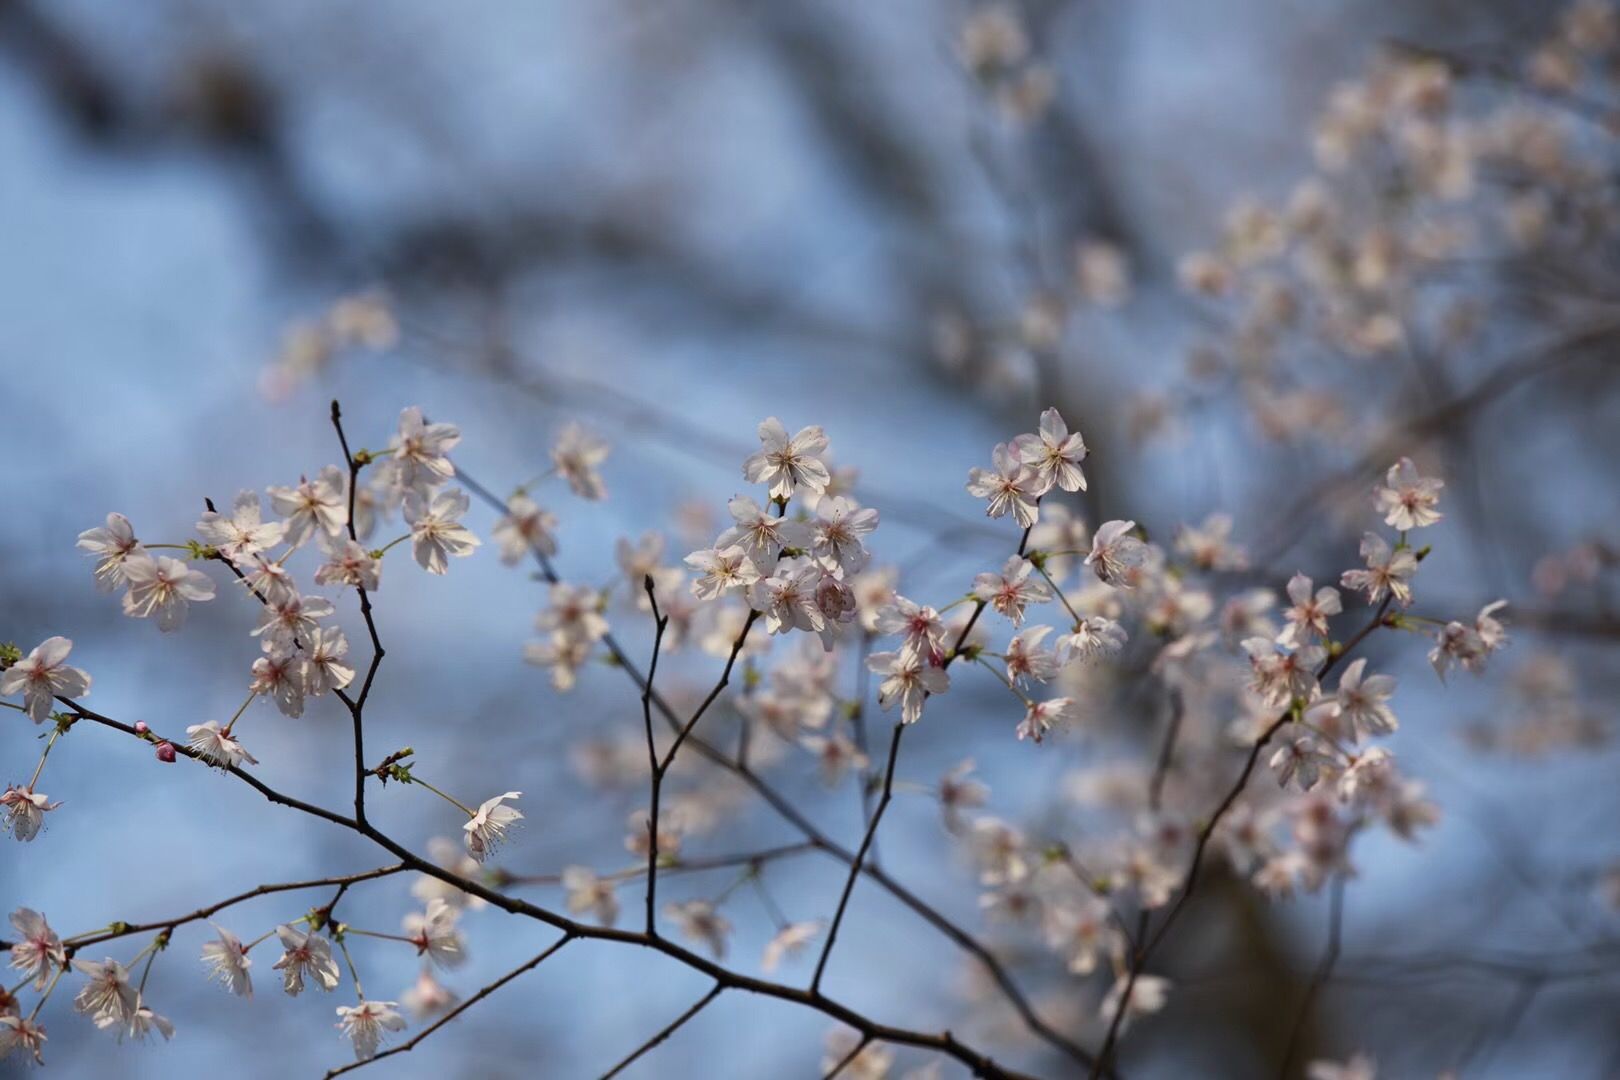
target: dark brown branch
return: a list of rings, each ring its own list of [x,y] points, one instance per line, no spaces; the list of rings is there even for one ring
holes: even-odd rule
[[[724,989],[735,989],[809,1007],[876,1040],[932,1050],[957,1060],[982,1077],[1023,1080],[1023,1076],[967,1045],[947,1031],[936,1034],[880,1024],[852,1008],[823,995],[733,972],[712,960],[663,937],[583,923],[521,899],[497,891],[482,882],[459,875],[410,851],[368,822],[362,822],[282,794],[241,769],[233,767],[223,770],[244,782],[272,802],[296,809],[364,836],[400,859],[404,869],[430,876],[474,896],[503,911],[541,922],[573,937],[633,945],[659,953],[712,978]],[[130,726],[86,709],[70,699],[57,698],[79,717],[123,732],[144,742],[161,736],[140,733]],[[196,752],[177,744],[176,751],[193,760],[200,760]]]
[[[1023,1022],[1038,1038],[1089,1068],[1095,1059],[1088,1050],[1041,1019],[1002,963],[981,942],[876,866],[866,865],[863,872],[982,965]],[[737,776],[818,849],[849,866],[856,856],[817,828],[790,801],[747,766],[694,734],[687,740],[703,758]],[[647,688],[646,678],[610,632],[601,641],[620,669],[625,671],[640,691]],[[471,493],[497,511],[505,513],[505,502],[458,467],[458,479]],[[670,703],[653,689],[650,702],[672,729],[678,730],[681,723]],[[554,585],[561,580],[548,556],[534,548],[530,548],[543,581]],[[983,608],[981,602],[958,637],[956,648],[961,648]],[[1021,554],[1026,549],[1030,530],[1025,530],[1019,549]],[[946,666],[953,661],[955,652],[944,659]]]
[[[1091,1072],[1092,1080],[1096,1080],[1107,1066],[1137,981],[1147,962],[1180,916],[1197,885],[1209,843],[1217,827],[1242,793],[1257,765],[1262,752],[1281,728],[1293,719],[1291,710],[1282,714],[1267,727],[1251,748],[1240,775],[1199,831],[1190,863],[1178,890],[1178,895],[1155,932],[1141,941],[1132,954],[1124,988]],[[1383,623],[1394,596],[1386,596],[1373,618],[1326,659],[1316,673],[1318,679],[1324,678],[1370,634]],[[1145,918],[1141,929],[1147,929]]]
[[[73,937],[64,942],[68,955],[91,945],[153,930],[171,932],[179,926],[206,919],[226,908],[263,896],[335,885],[339,886],[339,897],[351,885],[392,875],[407,869],[405,863],[391,865],[355,874],[285,883],[261,885],[184,915],[164,920],[136,924],[117,922],[107,931]],[[329,910],[336,903],[335,899],[322,910]]]

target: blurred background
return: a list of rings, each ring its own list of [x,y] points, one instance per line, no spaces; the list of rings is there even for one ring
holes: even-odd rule
[[[559,568],[568,581],[614,581],[613,540],[663,528],[670,562],[696,546],[677,523],[695,500],[720,522],[761,417],[824,426],[861,499],[884,515],[873,545],[910,596],[942,606],[1017,544],[961,487],[969,469],[1054,403],[1093,446],[1084,519],[1134,518],[1158,539],[1224,511],[1251,559],[1237,583],[1278,587],[1297,569],[1326,582],[1354,564],[1372,482],[1402,453],[1449,483],[1417,610],[1466,621],[1488,600],[1508,598],[1513,650],[1442,688],[1417,637],[1370,642],[1374,666],[1401,677],[1394,751],[1443,812],[1417,846],[1373,836],[1357,848],[1336,975],[1312,1005],[1303,1060],[1369,1052],[1387,1076],[1620,1076],[1617,761],[1609,739],[1616,685],[1620,298],[1608,32],[1540,2],[1031,1],[994,6],[914,0],[750,4],[713,0],[485,4],[0,0],[0,417],[11,512],[0,518],[0,635],[25,647],[60,632],[96,681],[88,706],[168,733],[235,709],[255,646],[248,606],[225,593],[169,638],[96,592],[74,537],[117,509],[147,538],[183,542],[202,506],[339,461],[327,402],[341,399],[352,440],[380,449],[406,404],[463,428],[457,465],[499,493],[544,470],[556,432],[575,418],[613,443],[604,505],[537,493],[561,518]],[[388,654],[369,715],[377,754],[407,744],[464,798],[522,789],[527,821],[501,863],[520,875],[623,865],[625,822],[645,792],[598,789],[576,764],[582,742],[640,737],[639,699],[622,672],[597,665],[564,697],[521,654],[544,591],[487,546],[439,579],[391,565],[377,606]],[[163,766],[129,740],[85,724],[54,751],[41,788],[65,804],[35,843],[0,846],[0,902],[43,909],[62,933],[174,914],[258,884],[364,869],[384,861],[352,835],[268,808],[246,787],[197,768]],[[1171,1004],[1130,1030],[1118,1063],[1131,1076],[1271,1076],[1327,930],[1326,895],[1273,903],[1219,873],[1166,948]],[[657,957],[578,943],[412,1051],[370,1067],[377,1076],[596,1076],[701,995],[708,981]],[[121,1046],[51,1002],[47,1058],[60,1075],[306,1077],[349,1059],[326,996],[282,997],[264,960],[252,1004],[203,984],[195,926],[157,963],[149,993],[181,1029],[165,1046]],[[890,1024],[954,1031],[1043,1076],[1074,1074],[986,996],[970,961],[881,890],[859,888],[826,987]],[[963,681],[906,749],[899,775],[920,787],[972,756],[998,816],[1046,835],[1085,835],[1076,775],[1151,747],[1157,728],[1124,713],[1037,749],[1010,738],[1014,720],[993,684]],[[904,791],[879,838],[885,869],[998,950],[1052,1022],[1094,1046],[1101,986],[1069,977],[1027,931],[984,922],[971,869],[927,795]],[[819,1076],[826,1021],[807,1010],[728,993],[627,1075],[695,1077]],[[1353,151],[1359,103],[1340,84],[1428,48],[1467,150],[1424,128],[1391,161]],[[346,717],[326,698],[293,721],[257,704],[246,729],[267,783],[335,807],[346,803]],[[1296,319],[1265,262],[1276,228],[1308,231],[1299,183],[1317,173],[1343,193],[1352,288],[1300,270],[1308,315]],[[545,943],[535,927],[485,913],[467,919],[473,961],[446,981],[466,995]],[[803,752],[772,765],[771,780],[849,847],[862,828],[850,784],[828,793]],[[771,864],[764,880],[791,919],[826,917],[843,881],[836,862],[812,854]],[[798,838],[763,806],[744,797],[691,852],[724,855]],[[380,825],[415,846],[458,829],[433,800],[392,785],[373,794]],[[357,955],[372,997],[397,998],[417,973],[410,950],[371,941]],[[772,924],[746,889],[728,903],[736,966],[752,972]],[[389,931],[413,903],[401,879],[356,889],[350,921]],[[322,900],[305,895],[238,908],[220,921],[248,938]],[[4,780],[24,781],[39,749],[22,721],[0,724]],[[669,676],[699,697],[718,668],[695,656]],[[645,615],[612,615],[635,656],[650,646]],[[725,877],[669,882],[673,897],[715,895]],[[898,1051],[894,1075],[929,1064],[922,1052]],[[360,655],[363,628],[348,604],[339,615]]]

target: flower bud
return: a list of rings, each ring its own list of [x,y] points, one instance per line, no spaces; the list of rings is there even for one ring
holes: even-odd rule
[[[143,721],[137,721],[134,725],[134,730],[137,735],[144,736],[148,734],[150,730],[149,726]]]
[[[172,743],[165,741],[158,744],[156,751],[156,756],[158,760],[167,763],[173,763],[176,759],[176,750]]]

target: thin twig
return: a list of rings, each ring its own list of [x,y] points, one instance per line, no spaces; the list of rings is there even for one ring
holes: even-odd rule
[[[335,1077],[388,1057],[409,1052],[425,1039],[474,1005],[519,976],[536,967],[572,940],[573,936],[566,933],[560,939],[522,965],[508,972],[492,983],[488,984],[427,1027],[406,1042],[377,1054],[372,1058],[355,1062],[329,1070],[325,1075],[325,1080],[331,1080]]]
[[[601,1080],[610,1080],[641,1057],[666,1040],[713,1001],[725,988],[723,984],[717,982],[706,995],[604,1074]]]

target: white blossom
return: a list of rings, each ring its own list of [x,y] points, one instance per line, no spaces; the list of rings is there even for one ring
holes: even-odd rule
[[[43,723],[50,715],[56,697],[76,698],[88,694],[92,682],[91,677],[81,669],[67,665],[66,660],[72,649],[72,640],[59,636],[52,636],[37,646],[25,657],[0,674],[0,696],[12,696],[21,692],[24,697],[24,711],[36,724]]]
[[[730,922],[718,912],[710,901],[699,899],[667,904],[664,909],[665,917],[676,923],[682,934],[689,939],[706,945],[717,960],[723,960],[726,954],[729,934],[732,928]]]
[[[830,569],[836,569],[847,575],[854,575],[866,565],[870,557],[862,540],[877,527],[879,515],[876,510],[859,507],[853,500],[840,496],[820,499],[817,503],[814,517],[810,523],[812,533],[811,552]]]
[[[313,535],[337,536],[347,525],[349,520],[347,490],[348,478],[336,465],[329,465],[322,468],[313,482],[304,476],[296,487],[273,486],[268,489],[272,509],[284,519],[285,533],[283,539],[294,548],[299,547]]]
[[[949,674],[920,653],[902,650],[898,652],[875,652],[867,658],[867,667],[873,672],[884,677],[879,688],[879,701],[882,708],[888,710],[896,700],[900,701],[902,723],[913,724],[920,719],[925,699],[931,694],[944,693],[949,687]]]
[[[1341,576],[1341,584],[1344,588],[1365,592],[1368,603],[1377,603],[1388,593],[1403,607],[1411,602],[1412,596],[1410,581],[1419,564],[1414,553],[1404,545],[1393,549],[1382,536],[1370,532],[1365,534],[1360,546],[1360,552],[1367,565],[1365,569],[1345,571]]]
[[[598,468],[611,452],[609,444],[575,423],[570,423],[560,433],[551,452],[553,463],[559,475],[563,477],[575,495],[591,501],[599,501],[606,498],[606,489]]]
[[[766,945],[762,954],[761,967],[765,973],[773,973],[784,958],[791,958],[798,955],[819,934],[822,924],[818,921],[793,922],[782,926]]]
[[[1028,529],[1036,523],[1039,514],[1038,500],[1043,489],[1041,475],[1022,461],[1017,451],[1009,444],[997,444],[992,453],[992,470],[974,468],[970,470],[966,489],[970,495],[988,500],[986,515],[993,518],[1012,514],[1019,526]]]
[[[284,951],[272,968],[283,972],[283,988],[289,996],[298,996],[304,988],[306,978],[312,980],[323,991],[330,992],[339,985],[341,974],[328,941],[313,931],[303,931],[291,925],[285,924],[277,927],[276,932]]]
[[[404,505],[404,517],[410,527],[414,558],[429,573],[441,575],[447,572],[448,557],[468,557],[482,542],[459,522],[469,507],[468,495],[460,489],[447,489],[433,495],[431,502],[416,494],[407,495]]]
[[[139,618],[156,616],[160,632],[177,630],[184,622],[190,603],[212,600],[215,595],[215,584],[202,572],[191,569],[182,560],[166,557],[155,558],[143,553],[136,553],[124,561],[124,575],[130,587],[123,599],[123,610],[129,616]]]
[[[339,1006],[336,1010],[339,1020],[337,1026],[345,1037],[352,1041],[357,1061],[367,1061],[375,1057],[386,1031],[395,1032],[405,1029],[406,1020],[397,1012],[397,1002],[361,1000],[356,1006]]]
[[[390,438],[389,451],[392,455],[392,479],[404,492],[425,496],[455,476],[455,468],[446,455],[462,441],[459,428],[447,423],[426,423],[421,407],[412,406],[401,410],[397,433]]]
[[[114,512],[106,515],[106,525],[83,531],[79,534],[76,546],[98,559],[93,573],[98,590],[106,592],[125,585],[124,564],[129,555],[145,552],[136,537],[129,519],[121,514]]]
[[[790,439],[781,421],[775,417],[769,417],[756,429],[763,448],[744,461],[743,474],[747,482],[767,484],[770,498],[784,501],[801,491],[820,495],[832,478],[820,456],[827,449],[828,441],[821,426],[809,426],[801,429]]]
[[[68,962],[60,939],[42,914],[29,908],[20,908],[10,914],[10,922],[20,939],[10,947],[10,967],[22,974],[25,979],[31,979],[35,991],[42,991],[49,982],[53,970],[63,967]]]
[[[1014,626],[1021,626],[1027,605],[1034,603],[1042,603],[1051,599],[1052,593],[1043,580],[1030,578],[1035,565],[1021,555],[1013,555],[1007,561],[1000,573],[980,573],[973,582],[972,596],[1012,621]]]
[[[1134,573],[1147,559],[1147,546],[1131,532],[1137,527],[1134,521],[1111,520],[1101,525],[1093,535],[1091,549],[1085,560],[1085,565],[1090,566],[1101,581],[1118,588],[1130,588],[1135,584]]]
[[[231,736],[229,729],[224,729],[215,721],[209,721],[202,724],[189,726],[186,730],[188,745],[205,762],[224,768],[235,767],[243,763],[258,764],[257,759],[247,752],[245,748]]]
[[[1049,408],[1041,413],[1038,432],[1018,436],[1012,443],[1020,461],[1034,470],[1039,478],[1035,495],[1043,494],[1054,486],[1070,492],[1087,490],[1086,478],[1080,467],[1088,452],[1079,432],[1070,433],[1057,408]]]
[[[203,945],[201,956],[210,978],[217,981],[234,995],[251,998],[252,994],[252,982],[250,972],[252,962],[240,939],[231,931],[215,926],[217,938]]]
[[[34,791],[31,787],[23,788],[9,786],[0,796],[0,812],[4,813],[4,825],[19,842],[30,842],[36,837],[43,824],[43,815],[59,807],[61,803],[51,803],[45,794]]]
[[[464,843],[469,854],[480,863],[496,850],[505,839],[507,831],[524,815],[514,807],[504,805],[505,801],[518,799],[522,793],[513,791],[496,796],[482,803],[478,810],[464,826]]]
[[[494,527],[491,535],[500,547],[500,558],[503,564],[514,565],[534,552],[549,557],[558,553],[555,533],[558,523],[555,515],[543,509],[525,494],[518,493],[507,500],[506,513]]]
[[[196,525],[197,532],[224,557],[236,562],[275,546],[282,541],[286,530],[282,522],[262,522],[262,508],[260,496],[256,492],[244,490],[236,496],[231,515],[227,516],[211,510],[205,512]]]
[[[402,922],[405,935],[416,945],[419,954],[446,968],[459,967],[466,959],[465,939],[456,926],[460,910],[439,896],[428,901],[425,912],[407,914]]]
[[[1412,529],[1430,526],[1442,520],[1443,515],[1436,510],[1444,480],[1421,476],[1410,458],[1403,457],[1387,471],[1384,484],[1375,490],[1375,502],[1387,525],[1404,532]]]

